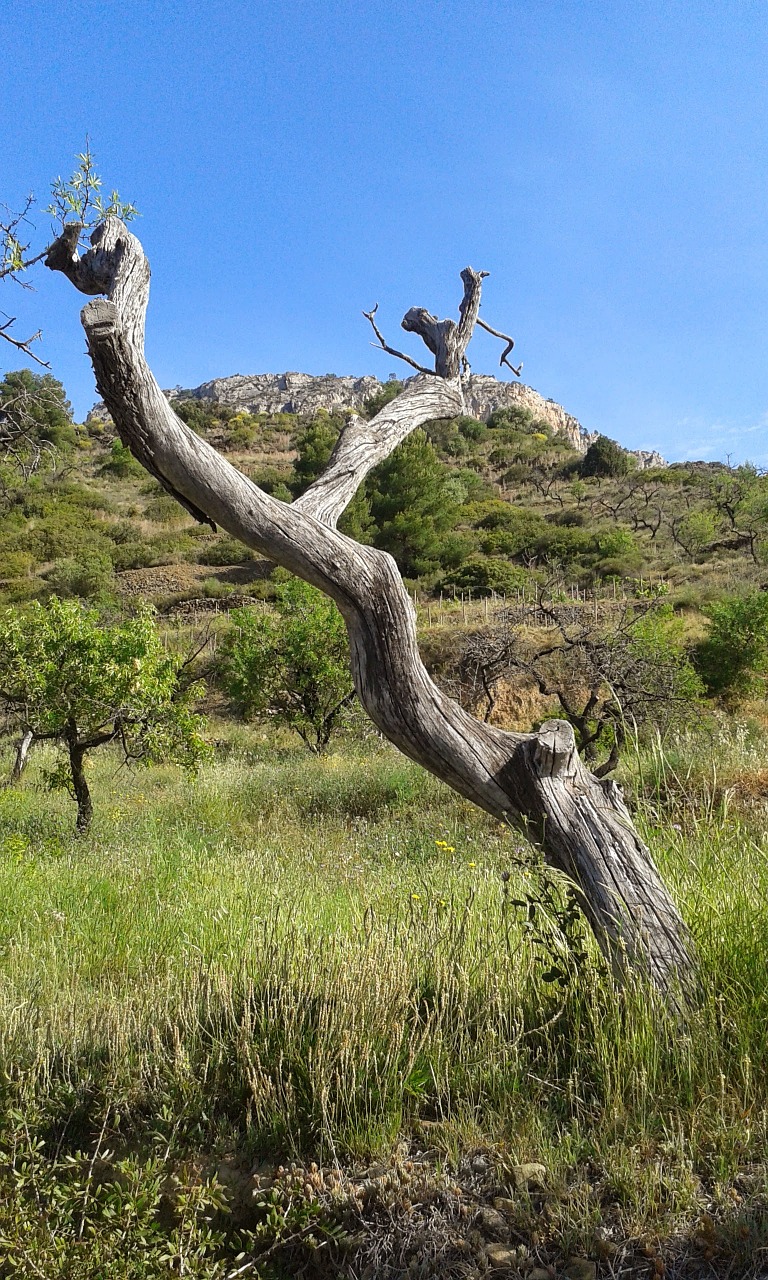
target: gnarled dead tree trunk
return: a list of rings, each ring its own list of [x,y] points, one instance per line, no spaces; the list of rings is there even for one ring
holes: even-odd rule
[[[79,257],[73,233],[54,243],[46,261],[86,294],[100,295],[81,314],[98,387],[122,440],[147,469],[198,519],[211,522],[321,589],[336,601],[348,628],[353,676],[361,702],[383,733],[406,754],[496,818],[515,823],[540,844],[549,863],[567,874],[578,886],[584,908],[602,949],[619,975],[631,966],[645,971],[674,1008],[691,979],[692,963],[688,934],[614,783],[598,781],[580,762],[568,723],[548,720],[536,734],[509,733],[474,719],[435,686],[422,664],[417,647],[414,610],[392,557],[338,533],[335,524],[368,472],[424,421],[463,412],[460,368],[478,316],[483,274],[466,268],[459,322],[439,321],[424,310],[409,310],[402,326],[421,335],[435,358],[435,372],[417,377],[370,422],[353,419],[340,436],[326,470],[291,506],[267,495],[178,419],[148,368],[143,353],[144,318],[148,300],[149,267],[139,242],[118,219],[109,218],[94,231],[89,252]]]

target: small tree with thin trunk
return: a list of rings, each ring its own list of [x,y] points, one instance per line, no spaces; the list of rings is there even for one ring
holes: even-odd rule
[[[472,717],[434,685],[421,661],[417,647],[414,609],[391,555],[361,544],[337,530],[338,521],[368,473],[414,430],[429,420],[465,414],[462,378],[468,367],[466,351],[476,324],[504,340],[503,363],[513,347],[511,339],[478,318],[485,273],[465,267],[458,321],[438,318],[423,308],[410,308],[401,326],[422,338],[434,361],[431,369],[386,344],[373,312],[368,313],[380,348],[408,362],[421,373],[369,421],[353,417],[341,433],[325,469],[292,505],[266,494],[179,419],[149,369],[144,354],[144,327],[151,273],[141,245],[117,217],[109,217],[92,233],[90,250],[79,253],[80,225],[68,226],[47,253],[47,266],[65,274],[78,290],[94,297],[81,314],[98,387],[123,441],[153,476],[198,519],[216,525],[333,597],[348,628],[353,679],[362,704],[383,733],[402,750],[476,804],[508,823],[515,823],[541,845],[549,862],[574,881],[584,910],[618,978],[631,967],[647,974],[674,1009],[680,1009],[680,989],[689,985],[693,967],[689,935],[647,849],[635,829],[618,787],[610,780],[597,780],[579,760],[573,729],[567,721],[549,720],[534,734],[509,733]]]
[[[45,739],[62,744],[63,756],[49,776],[50,785],[66,789],[77,803],[77,832],[85,835],[91,824],[94,809],[84,766],[90,751],[114,742],[125,760],[144,764],[170,760],[191,768],[206,753],[201,720],[193,708],[200,694],[199,685],[189,678],[189,660],[167,653],[149,611],[114,626],[102,625],[96,612],[54,597],[45,607],[36,601],[27,611],[9,611],[0,617],[0,707],[21,735],[13,772],[19,776],[31,743]]]
[[[324,751],[356,695],[350,671],[347,637],[342,618],[332,600],[299,579],[281,589],[273,612],[248,608],[232,611],[231,626],[220,647],[220,662],[224,686],[245,717],[266,716],[297,733],[308,748],[318,754]]]

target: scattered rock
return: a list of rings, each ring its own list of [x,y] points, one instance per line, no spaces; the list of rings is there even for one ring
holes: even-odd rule
[[[746,1169],[739,1172],[734,1179],[734,1184],[738,1191],[748,1194],[753,1194],[764,1189],[766,1185],[766,1178],[764,1172]]]
[[[513,1167],[512,1172],[513,1181],[516,1189],[521,1191],[530,1190],[545,1190],[547,1186],[547,1170],[545,1166],[539,1163],[525,1163]]]
[[[485,1252],[489,1263],[494,1270],[499,1271],[510,1271],[516,1268],[517,1260],[517,1255],[515,1250],[503,1244],[496,1243],[486,1245]]]
[[[551,1269],[537,1266],[530,1271],[527,1276],[527,1280],[553,1280],[554,1273]]]
[[[517,1206],[515,1201],[509,1198],[503,1197],[496,1197],[493,1202],[493,1207],[499,1212],[507,1216],[513,1216],[517,1210]]]
[[[595,1234],[594,1247],[597,1257],[603,1260],[608,1260],[616,1256],[619,1247],[603,1232],[598,1229]]]
[[[573,1258],[568,1263],[563,1272],[564,1280],[596,1280],[596,1263],[590,1260]]]
[[[496,1239],[509,1240],[509,1228],[506,1218],[497,1210],[488,1206],[483,1206],[478,1211],[473,1222],[483,1234]]]

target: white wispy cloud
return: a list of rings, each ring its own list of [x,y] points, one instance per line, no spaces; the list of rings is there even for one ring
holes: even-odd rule
[[[734,465],[751,462],[759,466],[768,465],[768,409],[756,421],[735,423],[717,421],[707,424],[698,419],[682,418],[675,426],[674,439],[677,443],[677,449],[670,448],[669,461],[729,461]]]

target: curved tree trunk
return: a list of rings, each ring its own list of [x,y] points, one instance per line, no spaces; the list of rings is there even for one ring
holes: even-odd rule
[[[338,533],[336,522],[369,470],[424,421],[463,412],[459,366],[479,308],[482,275],[468,268],[461,274],[466,288],[459,323],[435,321],[427,312],[408,312],[408,327],[421,332],[436,357],[437,373],[416,378],[369,423],[354,418],[341,435],[324,474],[291,506],[269,497],[175,416],[147,365],[143,353],[144,315],[148,298],[149,268],[138,240],[112,217],[94,231],[91,251],[79,258],[70,232],[52,246],[47,265],[64,272],[83,293],[108,295],[85,306],[82,319],[98,386],[122,440],[145,466],[196,518],[215,524],[324,591],[336,601],[348,628],[353,676],[360,699],[377,726],[401,750],[486,811],[516,825],[541,846],[549,863],[567,874],[579,888],[583,906],[602,949],[620,976],[628,966],[644,970],[674,1008],[692,978],[691,950],[685,926],[633,824],[616,783],[597,780],[580,762],[570,724],[552,719],[535,734],[509,733],[474,718],[436,688],[421,662],[416,641],[415,612],[392,557]]]

